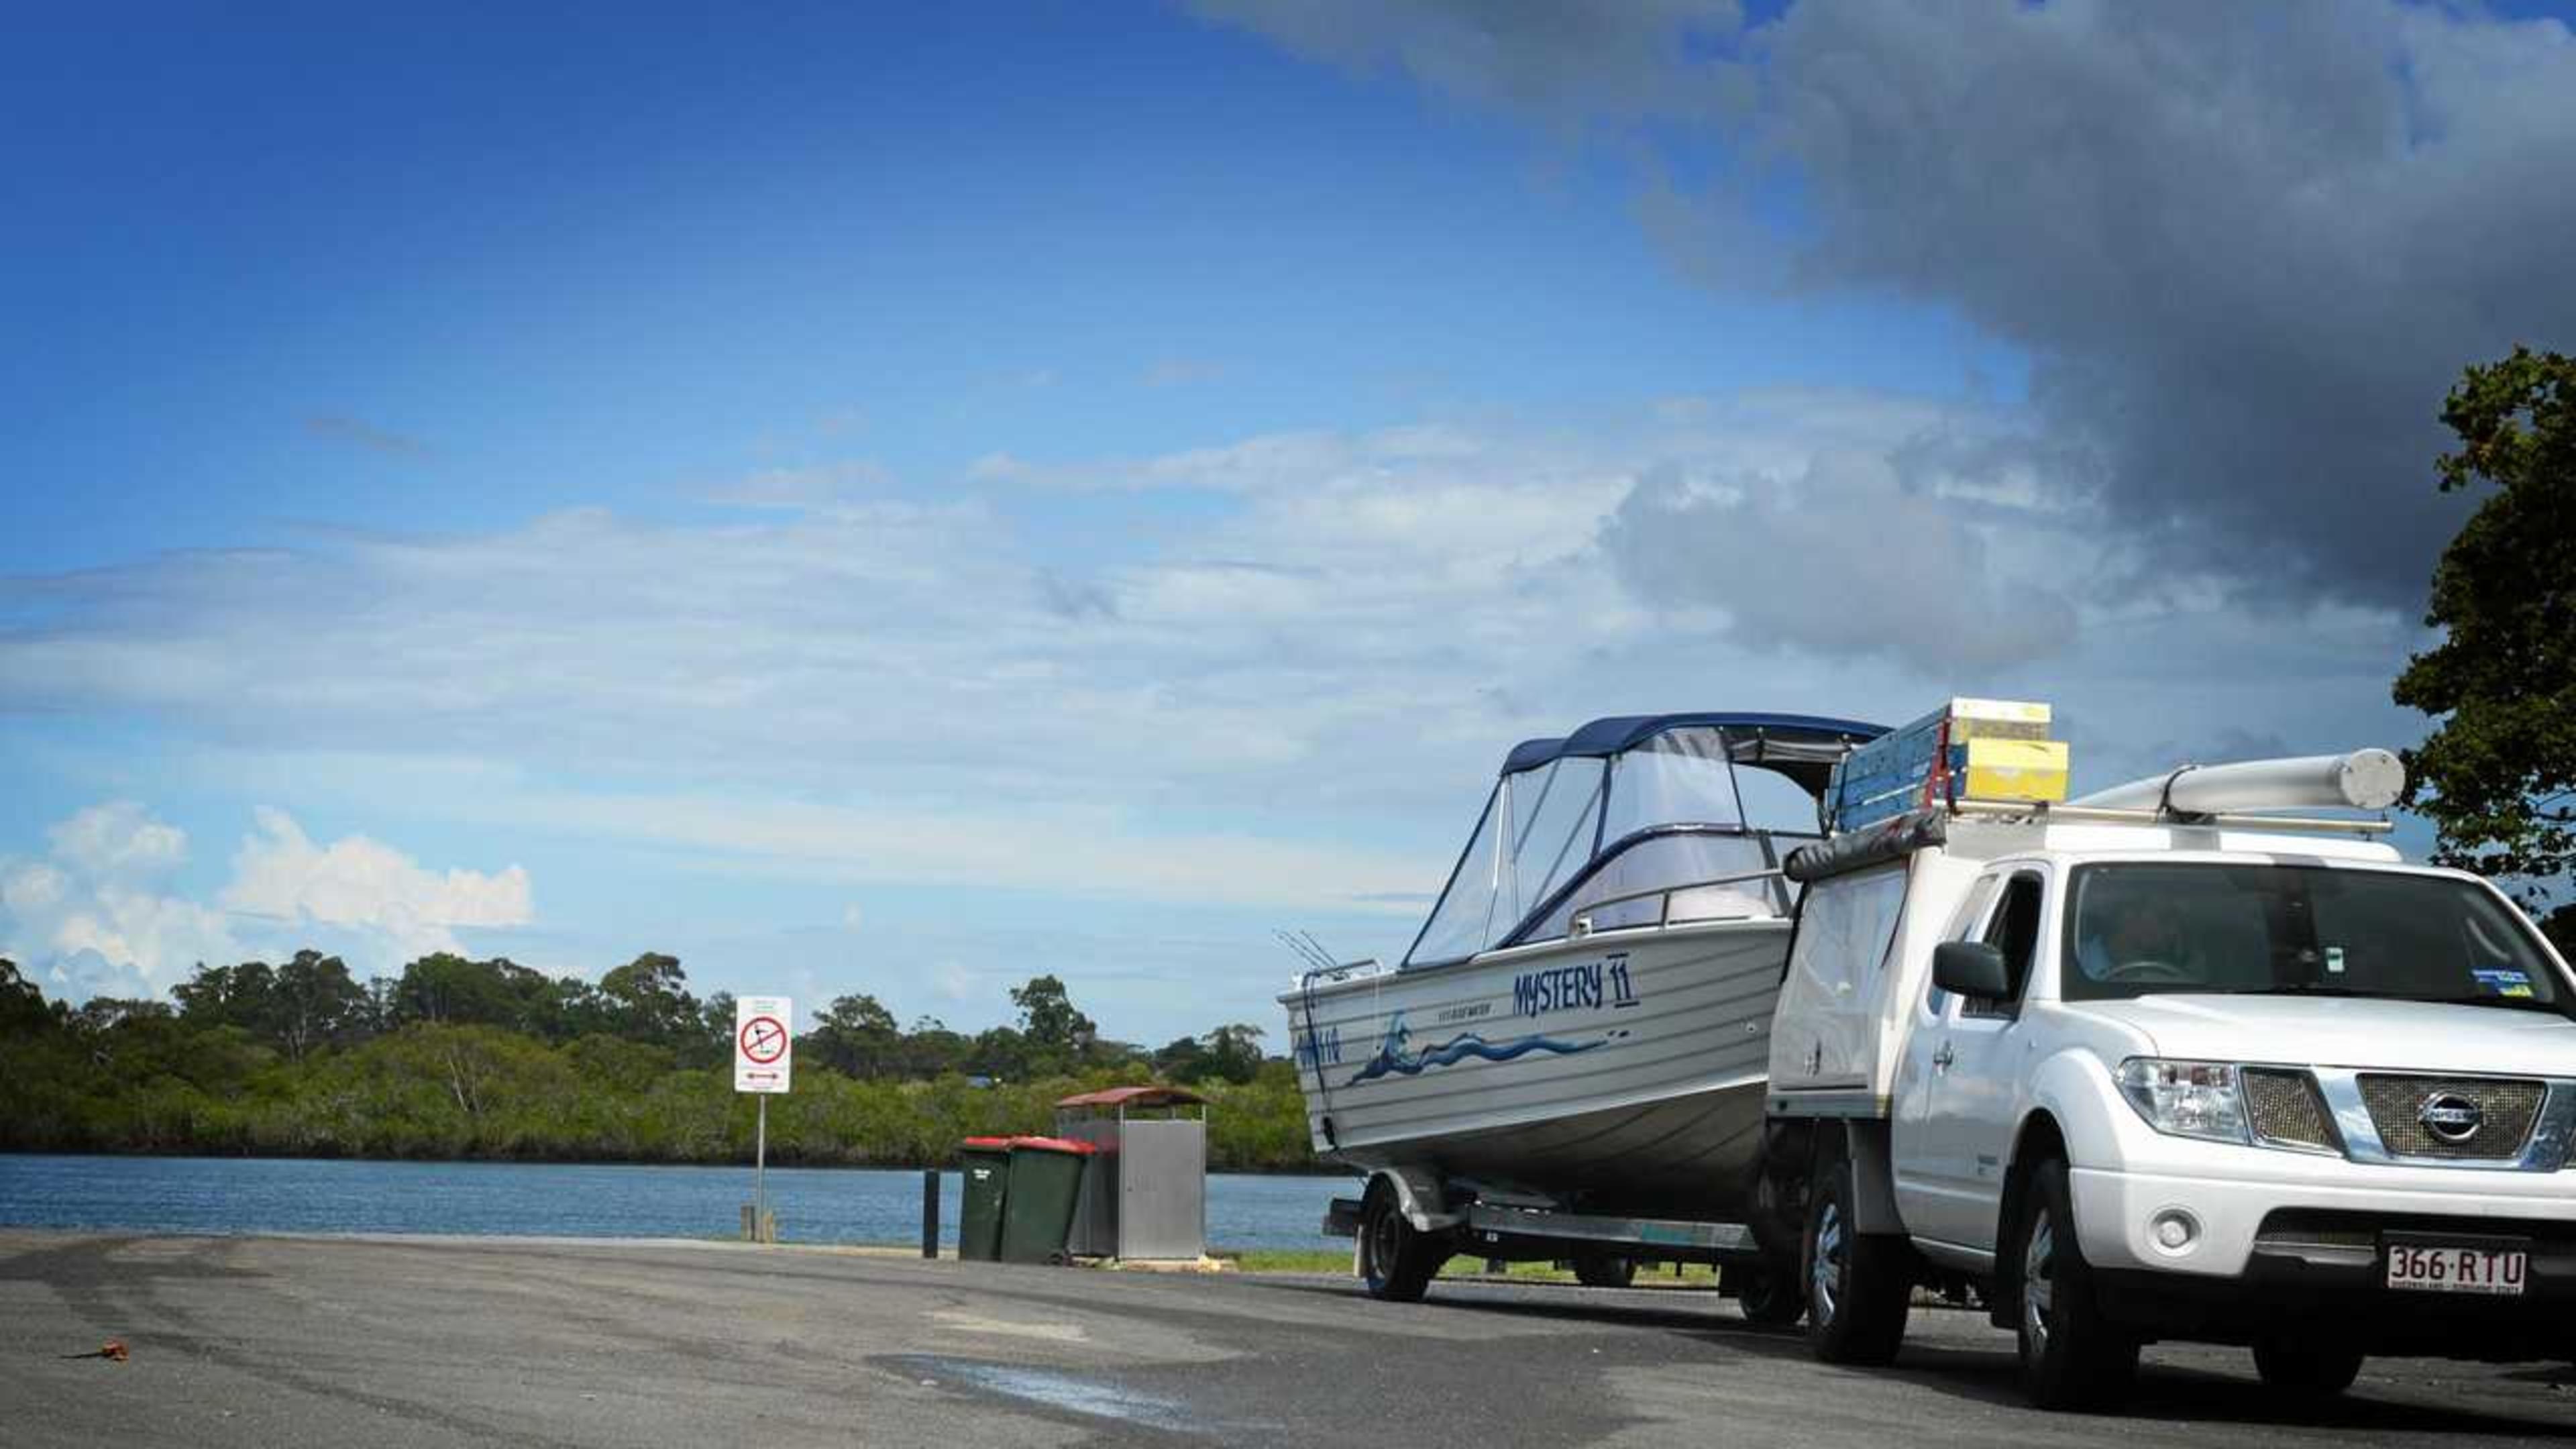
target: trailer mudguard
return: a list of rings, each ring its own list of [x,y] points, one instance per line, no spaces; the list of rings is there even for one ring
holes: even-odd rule
[[[1411,1226],[1422,1232],[1438,1232],[1460,1226],[1464,1214],[1448,1211],[1439,1179],[1427,1169],[1416,1167],[1389,1167],[1377,1169],[1371,1176],[1371,1187],[1383,1180],[1395,1194],[1398,1206]]]

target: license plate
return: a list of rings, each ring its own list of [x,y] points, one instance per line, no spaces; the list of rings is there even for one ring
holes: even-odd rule
[[[2520,1297],[2527,1281],[2527,1253],[2522,1250],[2435,1244],[2392,1242],[2388,1244],[2386,1285],[2392,1289]]]

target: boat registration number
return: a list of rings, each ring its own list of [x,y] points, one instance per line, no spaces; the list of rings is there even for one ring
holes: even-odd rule
[[[2428,1242],[2415,1243],[2392,1241],[2388,1244],[2386,1285],[2391,1289],[2510,1296],[2523,1295],[2527,1279],[2527,1252],[2521,1249]]]

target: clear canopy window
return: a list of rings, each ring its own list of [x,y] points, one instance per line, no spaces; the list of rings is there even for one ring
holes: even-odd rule
[[[1779,861],[1759,825],[1774,820],[1795,831],[1813,832],[1815,798],[1840,754],[1880,732],[1875,726],[1788,716],[1666,716],[1598,720],[1565,739],[1530,741],[1512,751],[1446,889],[1405,960],[1407,966],[1443,965],[1502,945],[1564,936],[1576,915],[1591,914],[1591,928],[1780,914],[1787,903],[1778,883],[1760,878]],[[1687,886],[1671,902],[1617,898]],[[1769,782],[1750,789],[1738,772],[1747,765]],[[1778,810],[1784,795],[1801,803],[1799,810]],[[1747,801],[1763,802],[1748,821]]]

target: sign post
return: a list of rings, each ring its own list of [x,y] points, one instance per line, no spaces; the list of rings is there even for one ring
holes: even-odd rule
[[[790,998],[762,996],[737,999],[734,1066],[736,1092],[759,1095],[752,1235],[754,1241],[774,1241],[775,1229],[765,1190],[766,1096],[790,1090],[793,1011]]]

